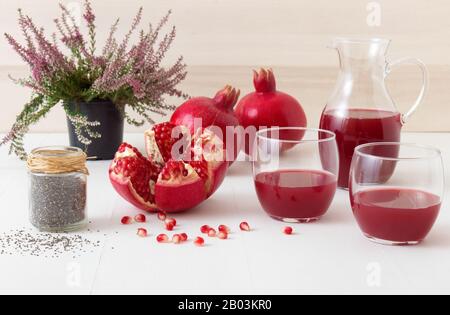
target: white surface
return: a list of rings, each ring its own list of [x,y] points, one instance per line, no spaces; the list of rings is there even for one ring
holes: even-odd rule
[[[163,231],[161,223],[152,215],[146,225],[152,235],[146,239],[136,237],[136,230],[141,225],[120,226],[121,216],[139,213],[113,192],[107,176],[108,162],[92,162],[89,166],[92,174],[89,180],[89,204],[92,233],[84,232],[86,237],[102,240],[103,246],[95,252],[74,260],[71,255],[57,259],[15,256],[0,256],[0,293],[75,293],[98,294],[105,293],[214,294],[365,293],[450,293],[450,215],[448,207],[449,185],[446,189],[446,198],[439,220],[426,242],[416,247],[387,247],[371,243],[362,236],[352,215],[346,191],[339,191],[327,216],[320,222],[308,225],[295,225],[296,235],[286,237],[281,231],[285,224],[269,219],[259,206],[251,178],[250,165],[239,163],[232,168],[223,186],[213,198],[191,212],[175,216],[180,224],[175,233],[186,231],[191,238],[199,235],[200,225],[207,224],[214,226],[227,223],[234,231],[229,241],[207,239],[207,247],[197,248],[191,242],[183,245],[156,244],[155,236]],[[0,195],[2,203],[0,213],[0,233],[23,227],[29,227],[27,211],[27,177],[24,165],[15,158],[6,156],[6,151],[3,147],[0,151]],[[440,147],[443,152],[448,179],[450,167],[450,134],[404,134],[404,141],[423,143]],[[47,144],[66,144],[66,135],[32,135],[26,140],[30,148]],[[255,229],[248,233],[238,231],[238,225],[245,219]],[[129,135],[126,140],[142,146],[143,141],[140,135]],[[80,270],[80,285],[71,285],[74,271]],[[373,282],[379,270],[379,287]]]

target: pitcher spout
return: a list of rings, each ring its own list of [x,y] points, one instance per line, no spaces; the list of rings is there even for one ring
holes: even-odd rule
[[[345,69],[349,71],[355,71],[359,72],[363,69],[383,72],[386,64],[386,56],[391,42],[389,39],[377,38],[350,38],[340,37],[334,39],[329,47],[334,49],[338,52],[342,69]]]

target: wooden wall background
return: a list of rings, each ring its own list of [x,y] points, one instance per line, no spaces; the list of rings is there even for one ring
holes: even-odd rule
[[[377,1],[359,0],[336,1],[330,0],[92,0],[98,14],[99,38],[101,44],[114,18],[120,15],[122,20],[122,34],[126,31],[138,7],[142,5],[145,9],[145,20],[156,22],[169,8],[174,10],[172,21],[178,28],[178,37],[170,55],[169,60],[182,53],[189,65],[189,76],[182,88],[192,95],[211,95],[227,83],[237,86],[245,93],[251,91],[251,69],[261,66],[269,66],[274,68],[278,75],[279,87],[299,98],[307,111],[311,125],[317,125],[320,113],[334,85],[338,61],[335,52],[325,48],[334,36],[379,36],[393,39],[390,53],[392,59],[405,56],[420,57],[429,67],[431,78],[431,86],[426,102],[406,128],[410,131],[450,131],[450,0],[381,0]],[[9,73],[17,77],[27,74],[27,70],[3,40],[0,40],[0,90],[2,94],[2,109],[0,113],[0,132],[6,131],[14,120],[16,114],[29,97],[28,91],[14,85],[6,78]],[[2,0],[0,4],[0,30],[20,36],[16,21],[16,10],[19,6],[32,16],[50,32],[54,30],[51,20],[58,14],[57,0]],[[418,93],[420,77],[417,69],[407,67],[394,73],[389,80],[389,87],[401,110],[406,110]],[[42,123],[33,128],[33,132],[59,132],[66,130],[63,110],[57,110]],[[380,25],[371,25],[368,21],[368,16],[380,7]],[[79,1],[62,1],[78,12]]]

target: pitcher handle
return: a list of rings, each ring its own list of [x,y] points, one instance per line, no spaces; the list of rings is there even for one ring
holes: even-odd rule
[[[418,65],[422,72],[423,82],[422,88],[418,97],[416,101],[407,113],[402,115],[402,124],[406,124],[410,117],[410,116],[414,114],[423,101],[427,93],[429,85],[429,73],[425,63],[420,60],[421,59],[407,57],[391,62],[387,63],[387,75],[392,71],[394,67],[396,67],[407,64]]]

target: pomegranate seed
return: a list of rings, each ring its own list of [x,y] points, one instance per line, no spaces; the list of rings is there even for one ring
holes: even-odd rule
[[[223,232],[228,234],[231,233],[231,229],[228,226],[224,225],[220,225],[218,229],[220,231],[218,232]]]
[[[158,212],[157,216],[160,221],[165,221],[167,217],[167,215],[163,212]]]
[[[173,218],[169,218],[165,219],[166,226],[168,224],[171,224],[175,227],[177,225],[177,221]]]
[[[165,227],[167,231],[173,231],[175,226],[174,225],[170,223],[166,223]]]
[[[289,227],[285,227],[284,230],[284,234],[289,235],[291,235],[293,232],[293,228],[288,226]]]
[[[144,238],[148,236],[148,234],[147,230],[143,228],[139,228],[137,234],[139,237],[143,237]]]
[[[139,223],[145,223],[146,221],[146,216],[142,214],[139,214],[135,216],[134,220]]]
[[[218,238],[223,240],[228,239],[228,233],[224,232],[225,231],[220,231],[218,234]]]
[[[188,235],[186,233],[182,233],[181,235],[180,233],[181,241],[183,241],[184,242],[188,240]]]
[[[250,231],[250,227],[248,223],[246,222],[242,222],[240,225],[240,229],[243,231],[248,231],[246,232]]]
[[[182,239],[180,235],[178,234],[174,234],[176,235],[173,235],[172,239],[172,243],[176,244],[180,244],[182,241]]]
[[[216,237],[217,233],[215,229],[211,228],[210,229],[208,232],[208,236],[211,237]]]
[[[168,243],[169,241],[169,237],[165,234],[161,234],[157,236],[157,242],[160,243]]]
[[[200,230],[202,234],[208,234],[211,228],[209,225],[203,225]]]
[[[194,242],[195,245],[199,247],[200,247],[204,246],[205,242],[203,238],[201,237],[197,237]]]
[[[132,223],[132,221],[133,221],[131,217],[127,216],[126,216],[121,219],[121,223],[124,225],[128,225]]]

